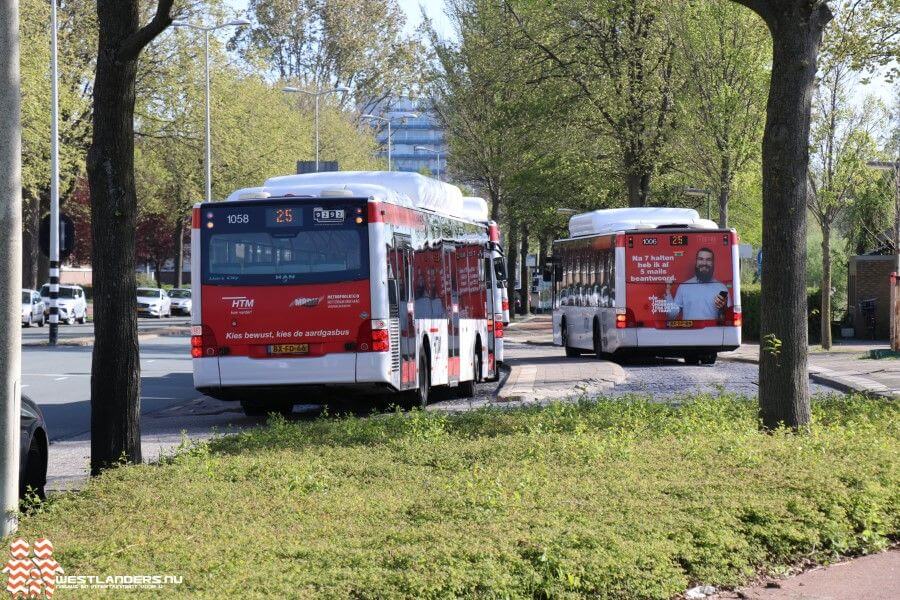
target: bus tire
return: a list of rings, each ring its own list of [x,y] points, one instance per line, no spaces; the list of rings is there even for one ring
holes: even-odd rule
[[[606,357],[603,348],[602,339],[599,320],[595,317],[593,324],[593,348],[595,356],[599,359]]]
[[[479,379],[479,375],[481,371],[481,361],[480,344],[476,347],[473,359],[473,378],[468,381],[460,382],[458,389],[458,394],[460,398],[473,398],[476,394],[477,390],[476,385]]]
[[[264,416],[268,413],[265,408],[259,404],[254,402],[242,400],[240,403],[242,409],[245,415],[249,417],[259,417]]]
[[[706,353],[700,356],[700,363],[704,365],[715,365],[717,358],[717,352],[711,352],[710,353]]]
[[[581,351],[579,349],[571,347],[567,344],[569,340],[567,323],[564,319],[561,323],[561,330],[562,344],[565,348],[566,357],[572,358],[573,357],[577,357],[581,355]]]
[[[427,406],[429,401],[431,384],[431,375],[428,357],[424,350],[420,353],[418,373],[418,386],[414,393],[414,405],[424,410]]]

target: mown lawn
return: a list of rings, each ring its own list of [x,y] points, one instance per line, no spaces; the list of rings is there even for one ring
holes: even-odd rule
[[[815,401],[815,425],[808,434],[758,432],[754,401],[732,397],[687,397],[679,408],[636,399],[559,404],[543,409],[482,411],[452,416],[432,412],[294,422],[275,419],[267,427],[192,447],[163,465],[128,467],[109,472],[78,493],[62,496],[20,523],[25,538],[49,537],[67,574],[181,574],[185,583],[167,592],[127,592],[128,597],[159,595],[214,598],[264,597],[385,598],[669,598],[700,582],[720,586],[738,584],[761,570],[776,572],[797,561],[880,550],[900,534],[900,409],[891,402],[836,396]],[[62,590],[58,598],[94,595]]]

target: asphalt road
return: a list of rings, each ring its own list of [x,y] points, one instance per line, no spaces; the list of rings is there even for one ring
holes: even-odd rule
[[[90,393],[91,347],[65,346],[50,348],[43,346],[23,346],[22,379],[23,394],[29,396],[42,407],[52,441],[75,436],[90,430]],[[184,336],[172,337],[156,337],[141,343],[142,413],[156,411],[178,403],[196,398],[200,395],[193,389],[188,337]]]
[[[141,341],[142,405],[142,447],[145,460],[152,460],[178,446],[186,435],[193,439],[207,438],[214,434],[258,425],[263,419],[245,417],[237,403],[217,401],[199,394],[193,387],[188,335],[153,336]],[[49,477],[52,489],[76,486],[84,479],[89,456],[91,347],[23,345],[23,391],[40,405],[46,418],[51,439]],[[721,361],[713,366],[687,366],[680,360],[623,363],[629,379],[611,391],[609,395],[650,394],[664,401],[685,393],[725,391],[752,396],[757,394],[757,366],[752,364]],[[477,398],[460,399],[450,390],[435,390],[429,410],[460,411],[491,404],[499,383],[486,383],[478,386]],[[565,361],[560,348],[508,342],[508,356],[540,356]],[[370,398],[355,398],[353,393],[329,391],[332,397],[338,394],[359,414],[369,414],[373,406],[384,407],[396,400],[396,396],[386,396],[373,403]],[[321,394],[305,394],[305,404],[294,407],[294,419],[316,418],[321,410],[314,403],[322,399]],[[827,387],[811,384],[812,393],[830,392]],[[85,325],[76,337],[90,335]],[[149,321],[151,328],[159,327],[159,320]]]

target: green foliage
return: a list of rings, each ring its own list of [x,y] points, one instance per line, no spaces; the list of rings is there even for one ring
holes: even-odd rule
[[[741,289],[742,333],[742,339],[746,342],[756,342],[761,341],[765,344],[767,340],[760,340],[761,326],[760,299],[761,291],[759,283],[752,285],[743,285]],[[821,317],[820,313],[821,301],[821,294],[819,288],[807,288],[808,339],[810,344],[819,343]]]
[[[19,536],[50,536],[66,573],[173,573],[185,577],[175,594],[194,597],[391,598],[587,598],[670,599],[698,582],[727,587],[799,562],[883,550],[900,532],[900,446],[900,409],[895,402],[836,396],[813,400],[813,424],[808,433],[760,432],[756,402],[741,397],[681,397],[678,407],[638,398],[594,401],[515,410],[484,410],[454,415],[431,411],[293,422],[273,417],[268,426],[186,447],[160,466],[130,466],[109,471],[77,493],[60,495],[20,522]],[[150,597],[159,591],[135,591],[136,597]]]
[[[342,85],[351,87],[363,113],[369,112],[382,99],[414,92],[421,79],[419,58],[424,51],[416,36],[404,33],[405,16],[396,0],[330,0],[326,2],[303,2],[279,0],[250,0],[247,12],[252,21],[252,26],[237,32],[229,45],[251,62],[261,59],[277,77],[283,80],[299,80],[303,86],[312,89],[327,89]]]

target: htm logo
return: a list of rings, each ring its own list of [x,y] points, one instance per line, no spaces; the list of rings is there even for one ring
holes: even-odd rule
[[[225,297],[224,300],[231,300],[231,307],[234,309],[253,309],[255,300],[244,297]]]

